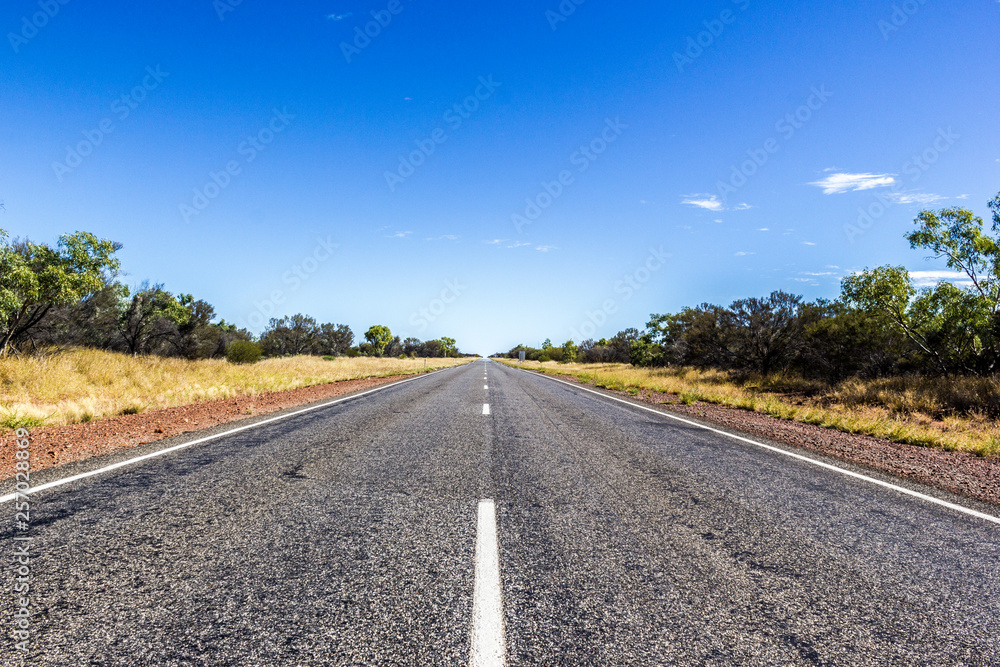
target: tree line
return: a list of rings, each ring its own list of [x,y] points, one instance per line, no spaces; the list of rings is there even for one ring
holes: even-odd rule
[[[726,306],[705,303],[673,313],[652,314],[643,331],[628,328],[611,339],[588,340],[576,345],[571,340],[555,348],[548,339],[539,349],[520,345],[501,355],[516,359],[522,349],[528,359],[563,361],[630,363],[637,366],[688,366],[765,374],[791,371],[810,378],[835,381],[854,376],[870,378],[904,374],[992,376],[1000,364],[1000,193],[989,204],[992,215],[991,233],[985,229],[983,219],[963,207],[921,212],[905,237],[911,248],[927,251],[960,275],[962,279],[919,288],[905,267],[886,265],[862,271],[843,278],[839,298],[806,302],[799,296],[778,290],[765,297],[740,299]]]
[[[118,280],[120,262],[116,255],[122,245],[84,231],[62,236],[54,246],[9,237],[6,231],[0,228],[0,357],[55,348],[86,347],[139,355],[148,354],[196,359],[227,357],[234,361],[254,361],[262,356],[275,357],[304,354],[326,356],[461,357],[455,339],[445,337],[430,341],[394,336],[387,326],[375,325],[369,328],[356,346],[354,332],[345,324],[323,323],[303,314],[271,319],[260,336],[217,317],[214,306],[189,294],[173,294],[161,284],[144,283],[132,289]]]

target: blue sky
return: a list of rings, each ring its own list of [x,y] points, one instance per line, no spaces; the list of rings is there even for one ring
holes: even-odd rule
[[[223,318],[259,332],[267,315],[301,312],[351,326],[359,336],[370,324],[383,323],[402,336],[455,337],[463,350],[487,354],[522,343],[607,336],[683,306],[788,290],[811,298],[836,296],[841,276],[866,266],[897,262],[924,273],[945,268],[909,249],[901,236],[920,209],[963,205],[986,217],[986,203],[1000,188],[1000,99],[995,82],[1000,56],[1000,2],[794,2],[746,0],[699,3],[530,1],[513,4],[306,0],[290,5],[253,0],[206,0],[151,7],[142,2],[16,1],[4,5],[0,51],[0,225],[13,234],[51,243],[62,233],[85,230],[120,241],[127,283],[150,280],[209,301]]]

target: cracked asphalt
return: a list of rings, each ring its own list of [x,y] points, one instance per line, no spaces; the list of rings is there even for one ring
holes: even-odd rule
[[[507,658],[510,665],[1000,665],[1000,526],[887,489],[497,363],[478,361],[32,495],[31,636],[28,655],[14,650],[13,503],[3,503],[3,642],[0,663],[38,665],[463,665],[469,663],[478,501],[495,499]],[[47,473],[51,479],[81,471],[79,466]],[[965,504],[938,491],[907,485],[928,494]],[[142,450],[146,452],[184,441],[179,437]],[[121,461],[138,451],[102,458]]]

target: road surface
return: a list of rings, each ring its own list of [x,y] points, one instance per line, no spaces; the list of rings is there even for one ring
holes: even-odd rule
[[[277,420],[32,494],[30,665],[771,665],[1000,664],[1000,524],[966,513],[546,378],[483,360]],[[10,636],[14,624],[13,503],[5,501],[4,542],[3,664],[22,664]],[[177,444],[175,439],[39,476],[35,484]],[[990,509],[907,483],[906,488],[991,513]]]

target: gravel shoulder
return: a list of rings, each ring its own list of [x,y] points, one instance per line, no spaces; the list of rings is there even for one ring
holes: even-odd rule
[[[31,429],[32,456],[31,469],[33,473],[148,443],[241,420],[360,391],[396,381],[413,375],[398,375],[348,380],[278,392],[268,392],[114,417],[85,423]],[[0,481],[14,476],[16,439],[13,431],[7,431],[0,440]]]
[[[810,451],[994,505],[1000,505],[1000,459],[980,457],[966,452],[950,451],[893,442],[865,435],[852,434],[736,408],[700,402],[689,405],[682,404],[678,396],[645,390],[634,396],[627,392],[600,388],[605,392],[656,406],[661,409],[720,426],[725,429],[763,438],[785,445]],[[561,379],[588,386],[593,386],[572,375],[556,375]]]

